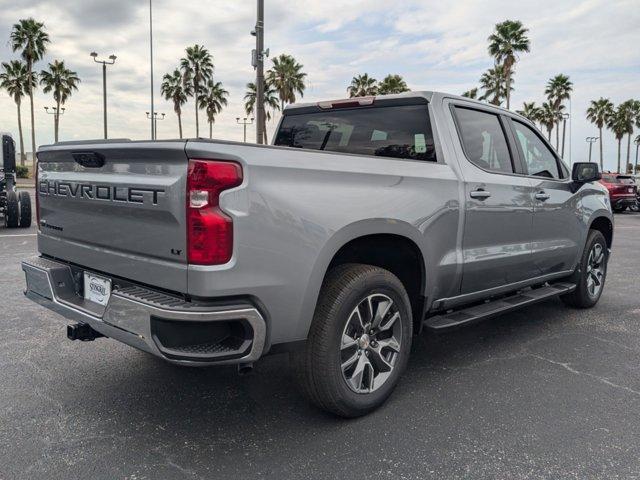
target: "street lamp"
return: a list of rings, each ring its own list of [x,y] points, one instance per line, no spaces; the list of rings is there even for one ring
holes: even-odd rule
[[[44,107],[46,113],[54,116],[54,129],[55,143],[59,142],[58,141],[59,119],[60,116],[64,115],[66,108],[62,106],[59,110],[58,107],[48,107]]]
[[[89,55],[94,58],[94,62],[102,64],[103,78],[103,105],[104,127],[104,138],[107,139],[107,94],[106,73],[106,69],[107,65],[113,65],[115,62],[117,57],[113,54],[109,56],[109,60],[98,60],[98,53],[93,52]]]
[[[600,138],[598,137],[586,137],[586,142],[589,143],[589,163],[591,163],[591,159],[592,149],[593,143],[594,143]]]
[[[564,159],[565,146],[566,130],[566,122],[568,118],[569,120],[570,114],[568,113],[564,113],[560,115],[563,121],[562,145],[561,153],[561,157]]]
[[[247,119],[246,117],[242,119],[242,122],[240,117],[237,117],[236,120],[238,124],[243,125],[244,131],[244,143],[246,143],[247,139],[247,125],[252,125],[254,122],[254,118]]]
[[[153,124],[153,129],[152,133],[153,139],[157,139],[157,122],[165,119],[165,113],[153,112],[153,114],[150,114],[150,112],[146,112],[147,119],[152,119],[153,117],[152,126]]]

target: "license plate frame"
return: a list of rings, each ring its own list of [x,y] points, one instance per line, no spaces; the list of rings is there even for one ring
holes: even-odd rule
[[[107,305],[111,295],[112,284],[110,279],[84,271],[84,299],[102,306],[106,306]]]

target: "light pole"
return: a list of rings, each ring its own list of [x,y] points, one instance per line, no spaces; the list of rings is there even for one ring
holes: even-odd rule
[[[151,120],[151,139],[155,140],[157,125],[155,121],[154,100],[154,89],[153,66],[153,31],[152,24],[153,26],[152,7],[152,0],[149,0],[149,11],[150,53],[150,79],[151,87],[150,85],[151,101],[151,116],[149,117]]]
[[[565,153],[565,148],[566,128],[566,124],[567,120],[570,116],[570,114],[568,113],[564,113],[560,115],[562,116],[563,122],[562,145],[561,154],[562,159],[564,159]]]
[[[60,116],[64,115],[66,108],[62,106],[58,111],[58,107],[48,107],[44,107],[46,113],[54,116],[54,131],[55,143],[59,142],[58,141],[59,119]]]
[[[256,140],[259,145],[265,142],[264,136],[265,122],[264,97],[264,59],[265,55],[264,46],[264,0],[257,0],[257,20],[254,33],[256,38],[256,48],[254,51],[253,62],[256,73]]]
[[[107,92],[106,73],[106,69],[107,65],[113,65],[115,62],[117,57],[113,54],[108,57],[110,61],[102,60],[98,60],[98,53],[93,52],[89,55],[94,58],[94,62],[102,64],[103,78],[103,105],[104,127],[104,138],[107,139]]]
[[[240,117],[237,117],[236,120],[238,124],[243,125],[244,134],[243,139],[244,137],[244,143],[246,143],[247,139],[247,125],[252,125],[254,122],[254,118],[250,118],[250,119],[246,118],[246,117],[242,119],[242,122]]]
[[[586,142],[589,143],[589,163],[591,163],[591,159],[592,149],[593,143],[594,143],[600,138],[598,137],[586,137]]]
[[[157,139],[157,122],[165,119],[165,113],[152,112],[154,113],[150,115],[150,112],[145,112],[148,119],[151,119],[153,128],[152,133],[152,137],[153,139]]]

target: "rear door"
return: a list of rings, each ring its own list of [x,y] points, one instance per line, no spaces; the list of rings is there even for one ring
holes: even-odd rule
[[[451,106],[462,150],[460,154],[465,185],[465,222],[463,236],[463,274],[460,293],[465,294],[498,287],[531,278],[535,272],[531,256],[531,247],[533,203],[530,179],[517,175],[518,159],[507,140],[509,132],[504,119],[496,112],[472,105],[458,103]]]
[[[550,274],[572,270],[582,248],[583,231],[582,220],[578,215],[580,198],[573,193],[571,179],[568,171],[552,148],[548,144],[537,130],[516,119],[510,119],[516,146],[527,174],[531,180],[534,190],[534,208],[532,238],[533,259],[539,275]]]
[[[74,145],[58,145],[44,148],[39,154],[37,194],[39,202],[39,249],[41,253],[78,264],[89,269],[176,291],[187,291],[186,257],[186,188],[187,160],[184,142],[159,142],[151,143],[123,142]]]

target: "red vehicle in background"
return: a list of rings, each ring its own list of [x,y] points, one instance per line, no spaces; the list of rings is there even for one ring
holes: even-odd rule
[[[612,208],[616,212],[621,212],[625,210],[629,207],[636,207],[637,203],[637,186],[632,176],[614,173],[603,173],[601,183],[608,189]]]

